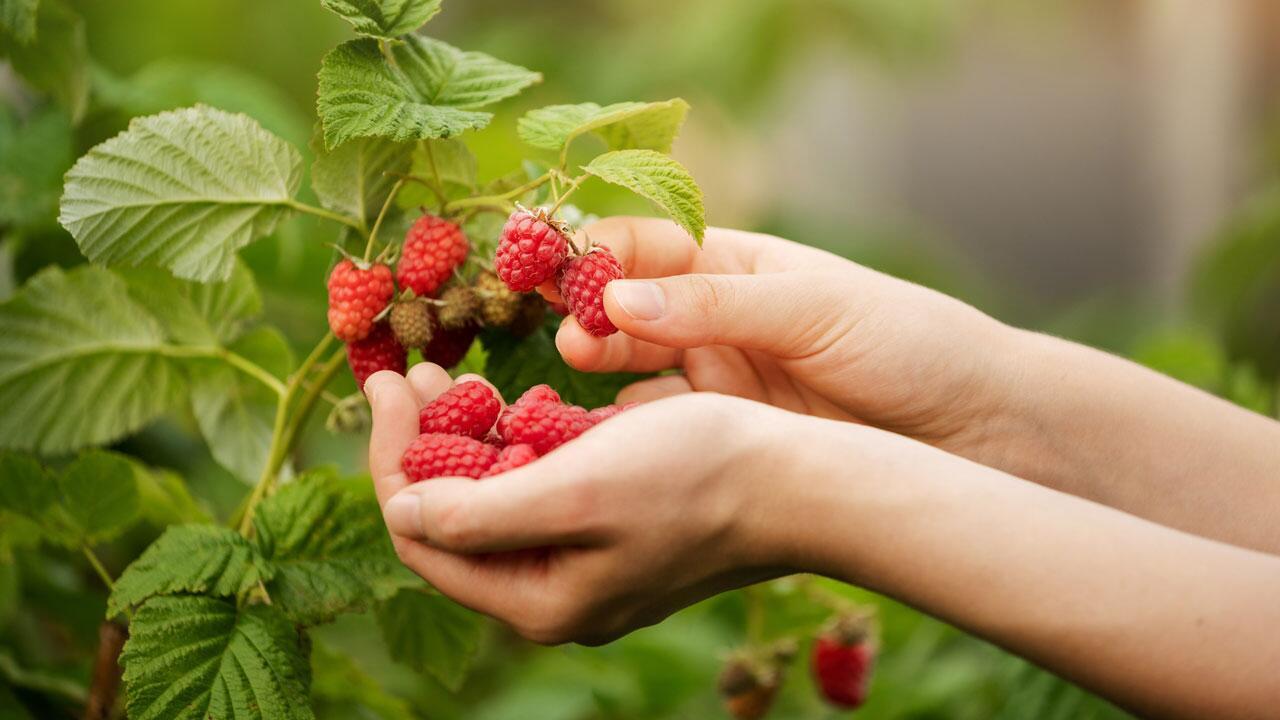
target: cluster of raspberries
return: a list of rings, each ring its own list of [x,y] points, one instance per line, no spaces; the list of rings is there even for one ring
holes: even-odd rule
[[[515,292],[526,292],[554,279],[563,299],[565,310],[573,315],[584,329],[592,335],[603,337],[618,331],[604,311],[604,289],[609,282],[625,276],[620,263],[605,246],[594,246],[579,254],[569,241],[567,229],[541,211],[518,210],[511,215],[503,229],[494,260],[494,270],[509,289]]]
[[[506,327],[519,336],[531,333],[542,324],[548,305],[535,294],[523,294],[511,290],[493,272],[481,270],[467,283],[457,274],[469,255],[470,243],[459,226],[441,218],[425,214],[407,231],[394,272],[387,264],[344,259],[335,266],[328,279],[328,321],[333,334],[347,345],[348,361],[359,387],[379,369],[405,373],[409,349],[420,349],[424,358],[448,368],[459,363],[481,327]]]
[[[558,393],[547,385],[534,386],[503,411],[500,397],[487,384],[477,381],[460,382],[421,409],[419,417],[419,436],[402,455],[402,468],[409,480],[415,482],[441,476],[488,477],[522,466],[573,439],[600,422],[627,409],[631,405],[611,405],[591,410],[563,403]]]

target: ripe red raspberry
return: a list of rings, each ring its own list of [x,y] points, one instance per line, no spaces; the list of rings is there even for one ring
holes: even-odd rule
[[[463,435],[482,440],[495,423],[501,409],[501,401],[489,386],[479,381],[465,381],[452,387],[420,410],[420,433],[442,433]]]
[[[609,282],[623,277],[622,267],[610,251],[602,246],[597,246],[585,255],[570,260],[562,266],[559,277],[559,290],[567,306],[582,327],[591,334],[600,337],[608,336],[618,330],[605,313],[603,299],[604,289]]]
[[[457,225],[432,215],[424,215],[407,232],[397,265],[396,278],[401,288],[411,289],[419,296],[431,297],[451,277],[455,269],[466,260],[470,245],[465,235]]]
[[[368,377],[379,370],[391,370],[403,375],[407,366],[407,352],[396,338],[388,323],[380,322],[375,324],[371,332],[362,340],[347,344],[347,357],[358,387],[362,390]]]
[[[504,435],[514,409],[527,406],[532,404],[543,403],[560,404],[561,399],[558,393],[548,385],[541,384],[532,387],[525,391],[512,405],[505,409],[499,417],[497,423],[497,430],[500,435]]]
[[[517,292],[527,292],[555,277],[557,269],[564,261],[568,252],[568,241],[563,232],[544,215],[518,209],[509,218],[501,233],[495,256],[494,269],[510,290]]]
[[[437,329],[428,345],[422,351],[423,358],[446,368],[450,368],[458,364],[466,355],[478,333],[478,325],[469,325],[460,329],[453,330],[441,328]]]
[[[526,443],[504,447],[499,453],[497,462],[489,468],[484,477],[496,475],[520,467],[537,459],[538,455],[532,446]]]
[[[622,404],[612,404],[593,409],[589,412],[589,416],[597,423],[612,417],[622,412],[636,407],[639,403],[634,402]]]
[[[402,469],[409,480],[415,482],[443,476],[455,476],[479,478],[497,461],[499,452],[496,448],[475,439],[458,435],[432,433],[420,435],[407,449],[402,457]]]
[[[832,629],[823,633],[815,640],[811,658],[812,669],[821,692],[830,703],[843,708],[857,708],[865,701],[875,657],[875,652],[867,637],[866,621],[856,617],[845,617],[840,619]]]
[[[390,269],[385,264],[375,264],[367,269],[362,269],[349,259],[344,259],[334,267],[328,279],[328,320],[331,330],[338,339],[346,343],[362,340],[369,334],[374,324],[374,319],[390,302],[395,292],[395,288]]]
[[[514,407],[500,433],[508,445],[527,443],[541,456],[564,443],[576,438],[594,425],[586,410],[581,407],[541,402]]]

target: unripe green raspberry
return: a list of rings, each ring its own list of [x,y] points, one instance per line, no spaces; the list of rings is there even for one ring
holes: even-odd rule
[[[462,328],[471,325],[480,312],[480,299],[470,287],[458,285],[444,291],[440,298],[442,304],[438,312],[438,319],[442,327],[452,330]]]
[[[522,296],[518,314],[509,328],[511,333],[518,337],[524,337],[530,335],[539,329],[544,323],[549,306],[541,296],[536,293],[532,293]]]
[[[522,305],[522,296],[510,290],[497,275],[489,272],[483,272],[476,278],[475,288],[480,298],[480,316],[485,325],[491,327],[508,327],[517,319]]]
[[[426,346],[432,338],[433,332],[430,307],[426,298],[415,298],[411,300],[398,302],[393,305],[389,315],[389,322],[396,337],[403,347],[420,349]]]

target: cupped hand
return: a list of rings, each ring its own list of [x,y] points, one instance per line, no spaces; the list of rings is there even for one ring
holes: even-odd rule
[[[654,219],[613,218],[588,226],[579,239],[610,247],[625,269],[627,280],[610,282],[605,294],[605,310],[621,332],[605,338],[593,337],[569,317],[562,325],[555,341],[566,362],[578,369],[592,372],[682,370],[681,374],[649,378],[622,391],[619,401],[647,400],[693,391],[711,391],[764,402],[790,411],[874,425],[972,456],[980,455],[981,429],[1000,405],[1001,373],[996,366],[1010,329],[969,306],[932,290],[878,273],[831,254],[771,236],[716,228],[708,229],[702,249],[673,223]],[[553,283],[539,289],[549,300],[559,299]]]
[[[418,409],[453,384],[440,367],[422,362],[404,378],[386,371],[372,376],[366,387],[374,411],[369,465],[392,539],[401,560],[436,588],[462,604],[506,622],[527,638],[544,643],[576,642],[598,644],[658,621],[680,608],[721,591],[785,573],[759,543],[762,499],[776,474],[768,461],[748,457],[763,445],[759,432],[780,426],[790,414],[760,404],[711,393],[690,394],[646,404],[616,416],[526,466],[481,481],[443,477],[410,485],[399,468],[402,453],[418,433]]]

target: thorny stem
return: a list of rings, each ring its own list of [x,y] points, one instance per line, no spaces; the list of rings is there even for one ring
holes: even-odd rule
[[[354,229],[362,235],[366,233],[366,228],[362,222],[348,216],[326,210],[322,208],[313,206],[291,199],[284,204],[294,210],[343,224]]]
[[[376,218],[366,244],[363,259],[366,263],[370,260],[371,254],[376,242],[377,235],[392,203],[407,180],[402,177],[397,180],[390,190]]]

